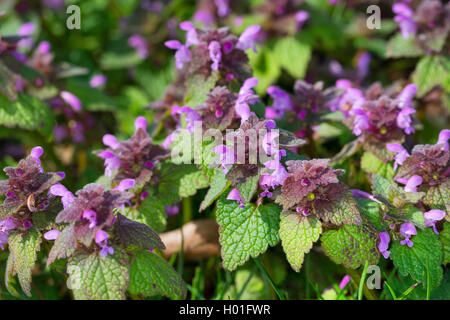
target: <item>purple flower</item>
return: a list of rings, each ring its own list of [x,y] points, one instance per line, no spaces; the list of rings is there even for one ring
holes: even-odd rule
[[[43,155],[44,151],[42,147],[38,146],[32,149],[30,155],[38,164],[41,168],[41,172],[43,172],[43,168],[41,166],[41,162],[40,157]]]
[[[167,206],[165,207],[165,211],[168,217],[170,217],[178,214],[179,213],[179,209],[178,205],[174,205],[176,206]]]
[[[297,32],[300,31],[303,25],[309,18],[309,13],[303,10],[299,10],[301,11],[297,11],[295,15],[295,19],[297,23]]]
[[[89,209],[84,211],[82,217],[83,219],[87,219],[89,222],[90,223],[89,226],[90,229],[94,228],[97,224],[97,215],[95,211]]]
[[[163,147],[166,149],[169,149],[170,145],[172,144],[174,140],[178,135],[178,134],[174,132],[170,134],[165,138],[165,139],[161,145]]]
[[[8,234],[5,232],[1,232],[0,230],[0,247],[3,251],[4,250],[4,246],[3,245],[8,243]]]
[[[239,203],[239,207],[244,208],[245,208],[244,202],[240,195],[239,190],[238,190],[235,188],[231,190],[227,197],[228,200],[234,200],[238,202]]]
[[[409,6],[403,3],[395,3],[392,7],[393,12],[395,13],[394,21],[398,24],[404,39],[408,39],[412,35],[416,34],[417,27],[414,21],[413,16],[414,12]]]
[[[229,0],[214,0],[214,2],[217,8],[217,13],[219,17],[223,17],[227,15],[231,12],[229,5]]]
[[[60,233],[60,231],[55,229],[49,231],[44,234],[44,238],[47,240],[56,240]]]
[[[355,115],[353,133],[357,136],[361,135],[363,130],[365,130],[369,128],[369,119],[366,113],[361,109],[352,109],[350,113]]]
[[[120,143],[118,141],[116,137],[110,134],[105,134],[102,139],[103,143],[107,146],[114,150],[120,147]]]
[[[73,94],[69,92],[65,91],[61,91],[60,96],[64,101],[66,103],[71,106],[74,111],[80,111],[82,108],[82,104],[80,100]]]
[[[425,223],[426,226],[428,227],[432,226],[433,230],[436,234],[440,234],[439,233],[436,228],[436,222],[441,220],[445,217],[446,213],[440,210],[436,209],[433,209],[424,213]]]
[[[182,69],[184,64],[185,63],[190,61],[191,57],[191,53],[189,49],[178,41],[176,40],[170,40],[165,42],[166,48],[167,46],[170,50],[171,49],[177,50],[175,54],[176,66],[178,69]]]
[[[421,176],[415,175],[413,176],[412,176],[408,179],[404,189],[405,192],[417,192],[417,187],[423,182],[423,178]]]
[[[104,159],[105,159],[104,166],[105,164],[105,173],[107,176],[111,176],[113,171],[119,169],[121,165],[120,160],[114,153],[108,150],[105,150],[98,154],[98,156]]]
[[[196,110],[193,109],[188,106],[178,107],[180,106],[173,106],[171,111],[175,114],[185,114],[186,127],[186,131],[193,132],[195,122],[201,120],[201,117]]]
[[[342,290],[346,287],[346,285],[350,282],[351,278],[349,275],[345,275],[347,276],[344,276],[339,285],[339,289]]]
[[[31,22],[27,22],[27,23],[22,24],[18,31],[18,35],[24,37],[29,37],[27,38],[22,39],[17,43],[18,47],[22,47],[31,48],[33,45],[33,41],[31,37],[35,29],[35,25]]]
[[[42,41],[38,46],[36,50],[38,53],[44,55],[49,53],[51,49],[51,44],[47,41]]]
[[[131,188],[133,188],[135,184],[135,180],[133,179],[125,179],[121,181],[118,186],[115,187],[114,190],[118,190],[122,192],[126,191]]]
[[[211,66],[212,71],[213,70],[217,70],[219,69],[219,65],[222,58],[221,47],[219,42],[217,41],[212,41],[208,46],[210,58],[211,58],[213,62]]]
[[[410,115],[415,113],[416,111],[415,109],[408,107],[404,107],[399,113],[396,120],[397,124],[398,127],[404,129],[405,134],[410,134],[414,132],[415,131],[413,127],[411,126],[412,120],[410,116]]]
[[[259,195],[262,197],[267,196],[271,198],[272,194],[269,190],[270,188],[274,189],[278,186],[283,184],[286,179],[288,175],[287,171],[281,163],[277,160],[272,160],[265,163],[264,164],[265,167],[274,171],[270,174],[264,174],[261,176],[260,183],[261,188],[265,191]]]
[[[6,233],[10,230],[12,230],[18,227],[20,227],[21,224],[20,223],[17,219],[12,217],[8,217],[8,218],[1,220],[0,221],[0,231],[2,232],[6,232]]]
[[[90,81],[90,86],[94,88],[96,88],[102,86],[106,83],[106,76],[105,76],[101,74],[97,74],[92,77]]]
[[[30,220],[25,220],[23,223],[23,227],[26,229],[28,229],[32,227],[32,224]]]
[[[225,145],[218,145],[212,149],[212,152],[218,153],[221,166],[224,173],[225,174],[227,174],[229,169],[226,165],[231,165],[235,163],[236,161],[236,156],[234,152],[233,148]]]
[[[450,138],[450,131],[449,129],[445,129],[441,131],[439,135],[438,140],[436,144],[443,144],[442,150],[447,151],[449,151],[449,146],[448,141]]]
[[[251,89],[258,84],[258,78],[254,77],[246,80],[245,81],[239,92],[239,94],[235,104],[235,110],[239,117],[240,117],[242,122],[246,121],[250,117],[251,113],[250,108],[248,104],[254,102],[254,94]]]
[[[180,25],[179,25],[182,30],[187,31],[186,36],[186,42],[185,46],[188,47],[190,47],[192,45],[196,45],[200,43],[198,37],[197,32],[194,26],[191,22],[187,21],[183,21],[185,22],[181,22]]]
[[[399,101],[398,107],[402,109],[406,107],[406,108],[410,108],[412,105],[412,101],[417,91],[417,86],[414,84],[408,84],[408,85],[404,87],[402,91],[399,94],[396,99]]]
[[[388,259],[390,255],[390,252],[387,250],[389,246],[390,238],[390,237],[388,232],[382,232],[379,234],[380,242],[378,245],[378,249],[385,259]]]
[[[396,170],[398,166],[403,164],[403,163],[409,155],[409,154],[400,144],[396,143],[391,143],[386,145],[387,150],[393,152],[397,153],[394,158],[395,160],[394,166],[394,170]]]
[[[209,12],[205,10],[198,10],[194,15],[194,20],[199,22],[201,23],[206,27],[210,27],[214,22],[214,15]]]
[[[142,116],[138,116],[140,117],[137,117],[134,124],[135,126],[136,131],[140,129],[146,131],[148,123],[147,122],[146,118]]]
[[[408,222],[406,222],[402,224],[400,228],[400,232],[405,238],[405,239],[400,241],[401,246],[406,244],[409,248],[413,246],[413,242],[409,238],[413,235],[417,235],[417,232],[415,227],[412,223]]]
[[[367,75],[369,72],[369,67],[371,60],[371,56],[369,52],[365,51],[358,56],[356,64],[357,74],[359,79],[364,79]]]
[[[244,30],[244,31],[239,38],[237,45],[236,43],[236,48],[244,51],[250,48],[252,48],[255,53],[256,51],[255,42],[259,32],[261,28],[259,25],[252,25],[248,27]]]
[[[364,198],[380,203],[380,201],[373,196],[373,195],[363,191],[355,189],[352,189],[351,191],[353,196],[355,197]]]
[[[138,34],[133,34],[128,40],[128,45],[134,48],[137,52],[139,56],[143,59],[147,58],[149,53],[147,47],[148,49],[148,44],[145,38]]]
[[[107,244],[108,235],[105,231],[101,230],[98,230],[95,235],[95,242],[102,248],[100,252],[101,257],[105,257],[109,254],[113,254],[114,252],[114,248],[112,247],[108,247]]]
[[[293,104],[289,94],[277,86],[270,86],[267,90],[267,92],[271,97],[273,99],[273,103],[272,107],[281,117],[285,111],[288,110],[292,110],[293,108]]]
[[[72,193],[66,189],[66,187],[61,184],[58,183],[50,187],[49,192],[51,194],[55,196],[59,196],[61,197],[61,201],[63,205],[64,209],[66,209],[70,204],[75,197]]]

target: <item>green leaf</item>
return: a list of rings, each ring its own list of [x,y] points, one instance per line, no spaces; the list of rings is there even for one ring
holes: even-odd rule
[[[258,172],[257,174],[246,177],[244,181],[235,187],[239,190],[239,193],[244,202],[249,202],[252,198],[256,191],[258,187],[258,183],[260,176]]]
[[[339,230],[331,230],[324,233],[321,238],[321,242],[327,256],[329,256],[334,263],[342,264],[346,267],[355,269],[362,265],[367,261],[371,264],[377,264],[379,257],[379,253],[376,247],[376,243],[377,237],[375,233],[363,226],[347,225],[343,225]]]
[[[423,49],[421,49],[419,45],[415,42],[415,37],[411,35],[408,39],[404,39],[400,33],[395,34],[389,41],[387,45],[387,49],[385,55],[386,58],[398,58],[407,57],[409,58],[422,56],[424,54]]]
[[[293,77],[297,79],[302,78],[305,76],[309,61],[311,57],[311,51],[310,46],[306,44],[301,42],[294,37],[281,37],[276,42],[274,46],[274,54],[277,58],[280,65],[282,67]]]
[[[243,264],[251,257],[256,257],[267,250],[268,246],[273,246],[277,244],[279,240],[278,229],[279,231],[279,216],[281,209],[279,206],[272,204],[256,207],[252,204],[248,204],[243,208],[239,207],[236,201],[231,201],[221,198],[217,203],[217,209],[216,213],[220,236],[221,250],[224,268],[231,271]]]
[[[154,229],[159,232],[161,232],[165,230],[167,223],[167,215],[165,211],[165,205],[156,197],[152,194],[151,194],[143,200],[137,210],[122,210],[122,214],[123,214],[130,219],[146,224]]]
[[[278,62],[278,58],[266,44],[265,46],[259,48],[257,54],[250,50],[247,52],[249,59],[250,64],[253,69],[254,77],[257,77],[259,80],[258,84],[255,88],[257,93],[261,95],[265,93],[267,88],[275,82],[279,76],[281,72],[280,64]]]
[[[405,276],[408,274],[415,280],[421,282],[425,287],[427,278],[427,269],[428,267],[430,278],[430,286],[433,288],[439,285],[443,275],[443,271],[441,265],[443,255],[442,250],[441,243],[438,236],[429,228],[422,230],[418,230],[418,234],[412,237],[413,245],[411,248],[406,245],[401,245],[400,242],[395,242],[391,249],[391,258],[395,266],[399,268],[399,272]]]
[[[444,82],[450,72],[450,59],[443,56],[426,56],[420,59],[412,76],[413,83],[418,86],[417,96],[421,97],[434,87]]]
[[[117,107],[114,99],[113,99],[107,95],[101,90],[97,88],[92,88],[88,82],[83,81],[74,79],[70,79],[70,80],[66,82],[66,90],[72,93],[76,96],[82,101],[84,110],[93,111],[113,111],[117,110]]]
[[[167,162],[162,164],[161,175],[159,178],[160,183],[157,192],[157,196],[163,204],[167,206],[172,205],[177,202],[181,200],[180,193],[181,182],[182,178],[186,175],[197,171],[196,165],[188,164],[181,164],[177,165]]]
[[[403,192],[397,184],[386,179],[378,175],[374,175],[372,179],[372,189],[374,194],[377,195],[381,196],[391,202],[393,202],[395,198],[399,198],[403,193]]]
[[[118,247],[114,247],[114,254],[102,257],[96,252],[90,254],[82,253],[73,256],[68,260],[67,271],[69,274],[68,287],[73,290],[74,298],[78,300],[82,300],[86,299],[93,300],[116,300],[125,299],[125,293],[127,289],[129,279],[128,268],[128,258],[125,252]]]
[[[136,255],[130,266],[130,280],[129,291],[133,294],[141,294],[145,296],[151,296],[157,294],[163,295],[173,299],[178,298],[184,299],[186,295],[186,289],[183,280],[169,264],[156,254],[146,251],[141,251],[136,253]]]
[[[450,180],[447,180],[439,185],[435,186],[431,186],[428,190],[423,200],[423,202],[431,207],[436,209],[440,209],[447,212],[450,212]]]
[[[217,168],[219,169],[215,169],[215,172],[212,178],[211,177],[210,187],[204,199],[200,205],[199,211],[202,211],[211,205],[226,189],[230,184],[226,177],[221,168]]]
[[[188,197],[196,194],[197,190],[208,187],[209,183],[209,179],[202,170],[198,170],[200,171],[195,171],[187,174],[181,178],[180,182],[179,193],[180,197]]]
[[[186,82],[187,92],[185,98],[185,105],[192,107],[190,108],[195,108],[205,103],[206,99],[207,99],[207,95],[216,85],[217,80],[219,75],[217,71],[214,71],[209,77],[205,79],[205,77],[201,74],[197,74],[188,78]]]
[[[10,231],[9,233],[8,240],[10,253],[12,260],[14,274],[17,274],[21,286],[26,295],[31,296],[31,288],[32,270],[35,264],[37,257],[37,253],[40,249],[41,238],[39,232],[33,228],[24,233],[19,231]]]
[[[49,106],[36,98],[32,96],[23,93],[19,93],[17,101],[14,102],[9,100],[0,93],[0,124],[9,127],[19,127],[28,130],[36,130],[46,136],[50,135],[52,133],[54,121],[53,114]]]
[[[380,204],[374,201],[368,199],[356,197],[354,198],[359,208],[362,215],[363,216],[367,218],[378,231],[385,231],[385,226],[383,222],[383,218],[381,213],[380,212]]]
[[[298,272],[302,265],[305,254],[309,252],[315,242],[319,239],[322,229],[320,221],[313,217],[306,217],[290,213],[282,213],[281,215],[280,228],[279,233],[283,249],[290,264],[293,269]]]
[[[377,157],[371,153],[369,152],[364,152],[364,153],[361,159],[361,167],[364,171],[375,174],[379,175],[387,179],[392,179],[394,175],[394,171],[392,166],[388,163],[385,163]]]
[[[71,224],[61,231],[61,232],[56,239],[51,250],[50,249],[49,255],[47,261],[47,266],[53,263],[54,260],[63,258],[71,256],[75,250],[76,246],[76,240],[74,234],[74,224]]]
[[[11,70],[7,67],[5,65],[1,60],[0,62],[0,94],[4,95],[7,99],[16,101],[15,100],[17,99],[16,84],[14,75]]]
[[[444,265],[449,263],[450,261],[450,224],[449,222],[445,222],[443,231],[440,232],[439,237],[442,244],[443,252],[443,260],[442,262]]]
[[[117,215],[117,221],[114,225],[118,236],[122,244],[123,244],[127,247],[131,245],[134,245],[140,248],[148,249],[151,248],[165,249],[165,247],[161,240],[159,236],[155,231],[145,224],[141,223],[128,219],[119,213]]]

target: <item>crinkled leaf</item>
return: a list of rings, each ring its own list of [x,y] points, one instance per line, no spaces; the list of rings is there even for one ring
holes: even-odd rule
[[[375,233],[363,226],[353,226],[345,225],[340,228],[341,229],[328,231],[322,234],[321,242],[327,256],[329,256],[335,263],[342,264],[346,267],[355,269],[362,265],[367,261],[371,264],[377,264],[379,257],[379,253],[376,247],[376,241],[377,237]]]
[[[380,212],[380,204],[374,201],[368,199],[356,197],[354,198],[360,211],[362,216],[367,218],[378,231],[383,231],[385,230],[385,226],[383,222],[383,218],[381,213]]]
[[[392,166],[388,163],[385,163],[377,157],[371,153],[369,152],[365,152],[362,157],[361,160],[361,167],[364,171],[375,174],[379,175],[387,179],[392,179],[394,175],[394,171]]]
[[[141,251],[136,253],[135,257],[130,266],[130,280],[129,291],[133,294],[141,294],[145,296],[151,296],[157,294],[163,295],[173,299],[178,298],[184,299],[186,295],[186,290],[183,279],[178,274],[169,264],[156,254],[146,251]]]
[[[32,270],[37,258],[37,253],[40,249],[41,238],[40,234],[36,229],[32,228],[25,233],[18,231],[10,231],[8,237],[9,249],[12,256],[13,270],[17,274],[21,286],[24,292],[29,296],[31,296],[31,288]]]
[[[325,200],[318,199],[313,202],[313,211],[316,217],[320,218],[323,221],[330,222],[335,225],[348,224],[354,224],[361,225],[361,217],[357,208],[356,203],[351,193],[348,189],[348,187],[341,183],[338,183],[327,186],[328,191],[326,193],[329,198]]]
[[[287,213],[282,213],[281,216],[279,233],[283,249],[290,264],[293,269],[298,272],[302,265],[305,254],[309,252],[313,245],[319,238],[322,231],[321,222],[313,217],[305,217],[297,214]]]
[[[218,72],[213,72],[210,76],[206,78],[201,74],[196,74],[193,76],[188,78],[186,82],[187,92],[185,98],[185,105],[195,108],[200,105],[206,102],[207,95],[215,86],[219,75]]]
[[[126,208],[120,212],[128,218],[139,222],[144,223],[156,230],[156,231],[161,232],[166,228],[167,222],[167,215],[165,211],[165,206],[158,198],[151,194],[143,200],[137,210],[128,208]]]
[[[252,204],[248,204],[243,208],[239,207],[236,201],[230,201],[222,198],[217,203],[217,209],[216,213],[220,236],[221,250],[224,268],[231,271],[243,264],[251,257],[256,257],[267,250],[268,246],[273,246],[277,244],[279,240],[278,229],[279,231],[279,216],[281,209],[279,206],[272,204],[256,207]]]
[[[57,259],[65,258],[71,256],[75,250],[76,246],[76,241],[74,233],[74,225],[72,224],[62,230],[56,239],[51,250],[50,249],[49,255],[47,261],[47,267],[51,264]]]
[[[436,186],[432,186],[428,189],[423,201],[432,208],[439,209],[446,211],[447,213],[450,212],[450,180],[448,179],[441,184]]]
[[[423,49],[421,49],[419,45],[415,42],[415,37],[412,36],[405,40],[400,33],[397,33],[389,40],[387,46],[385,56],[387,58],[400,58],[407,57],[409,58],[422,56],[424,54]]]
[[[443,83],[446,78],[450,72],[450,59],[443,56],[437,56],[427,55],[420,59],[412,76],[413,83],[418,86],[417,95],[419,97],[421,97],[434,87]]]
[[[400,242],[395,242],[391,249],[391,258],[402,274],[405,275],[409,274],[413,279],[420,282],[425,286],[427,279],[427,268],[429,272],[430,286],[433,288],[439,285],[443,275],[443,271],[441,266],[442,258],[443,257],[441,243],[438,236],[437,236],[430,227],[423,230],[418,230],[418,234],[412,237],[413,245],[411,248],[405,245],[401,245]]]
[[[20,93],[16,102],[11,101],[1,94],[0,95],[0,124],[9,127],[19,127],[28,130],[36,130],[46,136],[52,133],[54,121],[53,113],[48,105],[34,97],[23,93]]]
[[[311,55],[311,50],[308,44],[300,42],[297,38],[293,37],[281,37],[274,45],[274,53],[281,67],[285,69],[290,75],[297,79],[304,77],[306,72],[307,68]]]
[[[118,247],[114,247],[114,254],[102,257],[96,252],[90,254],[80,253],[71,257],[68,262],[67,271],[69,274],[68,287],[73,290],[75,299],[80,300],[88,299],[91,300],[116,300],[125,299],[125,293],[127,289],[129,280],[128,267],[128,258],[125,252]]]
[[[439,237],[442,244],[443,252],[443,260],[442,262],[444,265],[449,263],[450,261],[450,224],[449,222],[445,222],[443,231],[440,232]]]
[[[229,185],[230,184],[222,170],[223,169],[217,168],[219,169],[216,169],[214,174],[212,178],[211,177],[210,187],[204,199],[200,205],[200,209],[198,210],[202,211],[211,205],[224,191]]]
[[[247,176],[243,182],[236,186],[236,187],[239,191],[239,193],[244,202],[249,202],[252,198],[256,191],[258,187],[258,183],[260,176],[258,171],[256,174]]]
[[[166,249],[160,238],[159,235],[148,226],[142,223],[137,222],[126,218],[122,214],[118,213],[117,216],[117,220],[115,226],[117,233],[121,242],[127,247],[131,245],[134,245],[140,248],[151,248]]]
[[[209,179],[201,170],[189,173],[182,177],[180,181],[179,193],[180,197],[188,197],[194,195],[199,189],[206,188],[209,184]]]
[[[162,167],[161,173],[161,177],[159,179],[160,183],[156,195],[163,204],[168,206],[173,204],[181,200],[180,193],[181,182],[182,178],[186,175],[197,171],[195,165],[185,164],[175,165],[171,163],[164,163]]]

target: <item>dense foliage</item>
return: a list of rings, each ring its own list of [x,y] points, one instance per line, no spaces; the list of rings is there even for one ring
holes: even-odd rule
[[[284,298],[355,299],[364,296],[369,299],[449,299],[450,215],[449,121],[450,101],[450,4],[438,0],[386,1],[278,0],[201,0],[195,1],[131,0],[47,0],[37,1],[5,0],[0,3],[0,158],[4,171],[0,185],[0,251],[3,279],[1,299],[163,299],[241,299]],[[217,222],[220,256],[192,257],[182,248],[192,240],[183,233],[180,250],[167,258],[163,233],[206,218]],[[374,265],[382,286],[357,291]],[[366,9],[372,4],[381,12],[380,28],[370,28],[368,19],[374,19]],[[80,28],[69,28],[69,21],[78,12],[65,9],[78,7]],[[210,232],[199,227],[196,233]]]

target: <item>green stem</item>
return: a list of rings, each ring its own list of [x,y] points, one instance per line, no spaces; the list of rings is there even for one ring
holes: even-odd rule
[[[368,265],[369,265],[368,261],[366,261],[364,266],[363,273],[362,273],[359,285],[358,296],[358,300],[362,300],[364,284],[367,273]]]
[[[285,300],[284,296],[282,294],[276,286],[274,282],[263,266],[259,259],[260,258],[256,258],[254,259],[253,259],[256,265],[260,270],[263,275],[269,282],[272,287],[279,298],[281,300]]]

